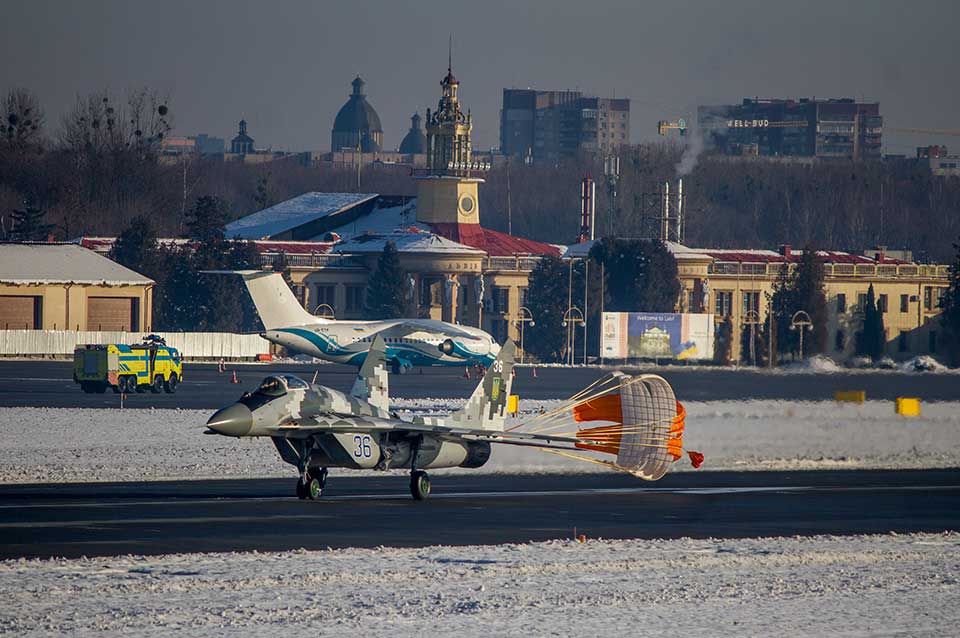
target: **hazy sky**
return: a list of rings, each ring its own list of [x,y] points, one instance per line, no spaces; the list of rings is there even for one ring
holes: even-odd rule
[[[410,114],[435,106],[446,67],[448,34],[454,37],[454,69],[465,105],[474,112],[474,147],[498,146],[501,88],[579,89],[596,94],[631,98],[632,141],[655,139],[656,120],[694,114],[697,103],[734,103],[745,97],[852,97],[880,102],[886,127],[960,129],[960,0],[928,1],[880,0],[844,1],[662,0],[658,3],[596,0],[439,2],[282,0],[263,1],[141,0],[3,0],[0,18],[0,90],[23,85],[38,94],[53,126],[78,95],[105,88],[118,93],[135,86],[150,86],[169,96],[177,134],[207,133],[229,139],[244,116],[258,146],[297,150],[328,150],[333,117],[349,95],[351,79],[358,73],[367,81],[367,97],[381,117],[386,148],[396,148],[409,127]],[[960,152],[960,138],[899,134],[889,130],[884,133],[885,153],[913,153],[912,145],[942,142]]]

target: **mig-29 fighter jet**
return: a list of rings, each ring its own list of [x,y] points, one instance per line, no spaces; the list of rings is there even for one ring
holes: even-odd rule
[[[329,467],[386,470],[404,469],[410,471],[410,491],[415,500],[425,500],[432,486],[426,470],[451,467],[480,468],[490,459],[492,443],[529,446],[605,465],[653,481],[663,476],[669,463],[679,458],[684,416],[667,382],[654,375],[631,376],[616,372],[608,374],[556,410],[529,419],[543,427],[540,431],[505,430],[507,404],[513,377],[514,343],[508,340],[462,409],[444,418],[416,416],[408,422],[390,410],[384,339],[377,335],[349,395],[321,385],[311,385],[293,375],[268,376],[253,393],[245,393],[239,401],[216,412],[207,422],[208,433],[237,437],[270,437],[283,461],[297,467],[300,477],[295,491],[301,499],[317,499],[323,494]],[[607,425],[557,433],[566,424],[603,420]],[[573,454],[580,450],[616,455],[616,463]]]

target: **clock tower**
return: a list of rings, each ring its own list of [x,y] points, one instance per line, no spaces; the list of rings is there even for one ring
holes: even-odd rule
[[[472,115],[463,113],[457,95],[459,84],[448,65],[448,72],[441,82],[442,94],[436,111],[432,112],[428,109],[426,113],[427,167],[424,175],[418,178],[417,191],[417,220],[426,223],[451,223],[459,225],[480,225],[478,187],[484,180],[471,176],[471,143]]]

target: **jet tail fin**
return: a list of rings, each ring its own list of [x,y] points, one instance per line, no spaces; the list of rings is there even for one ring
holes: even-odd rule
[[[496,359],[491,365],[463,408],[450,416],[449,424],[477,429],[503,431],[506,419],[506,408],[512,385],[514,357],[516,346],[512,340],[508,340],[501,349]]]
[[[386,348],[383,337],[378,334],[373,341],[351,390],[351,396],[365,401],[374,406],[383,410],[389,410],[389,388],[385,354]]]
[[[303,308],[279,273],[270,271],[248,270],[237,270],[235,271],[204,271],[213,274],[233,274],[242,276],[265,329],[269,330],[300,325],[325,323],[325,320],[311,314]]]

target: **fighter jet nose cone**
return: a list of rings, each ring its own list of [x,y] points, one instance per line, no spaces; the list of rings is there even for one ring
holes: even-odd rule
[[[211,429],[221,434],[229,436],[243,436],[251,431],[253,423],[252,413],[248,407],[242,404],[237,403],[221,409],[212,415],[206,425]]]

